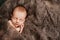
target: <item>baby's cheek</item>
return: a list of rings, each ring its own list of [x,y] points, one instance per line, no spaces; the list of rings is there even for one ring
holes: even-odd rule
[[[25,23],[21,21],[20,20],[19,25],[23,24]]]
[[[16,23],[16,20],[11,20],[15,23]]]

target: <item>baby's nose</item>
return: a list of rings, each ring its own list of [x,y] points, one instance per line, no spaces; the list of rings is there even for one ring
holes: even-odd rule
[[[17,19],[16,22],[19,22],[19,19]]]

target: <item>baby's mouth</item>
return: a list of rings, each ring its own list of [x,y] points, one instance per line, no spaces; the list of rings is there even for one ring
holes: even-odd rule
[[[14,26],[17,28],[21,26],[19,25]]]

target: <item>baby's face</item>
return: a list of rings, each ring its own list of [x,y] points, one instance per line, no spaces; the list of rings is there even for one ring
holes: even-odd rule
[[[23,24],[24,24],[26,15],[26,13],[19,11],[15,11],[14,10],[13,15],[11,19],[12,23],[15,27],[20,26]]]

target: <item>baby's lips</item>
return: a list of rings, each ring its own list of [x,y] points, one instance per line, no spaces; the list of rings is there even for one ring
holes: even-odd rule
[[[16,25],[16,28],[21,27],[18,25]]]

